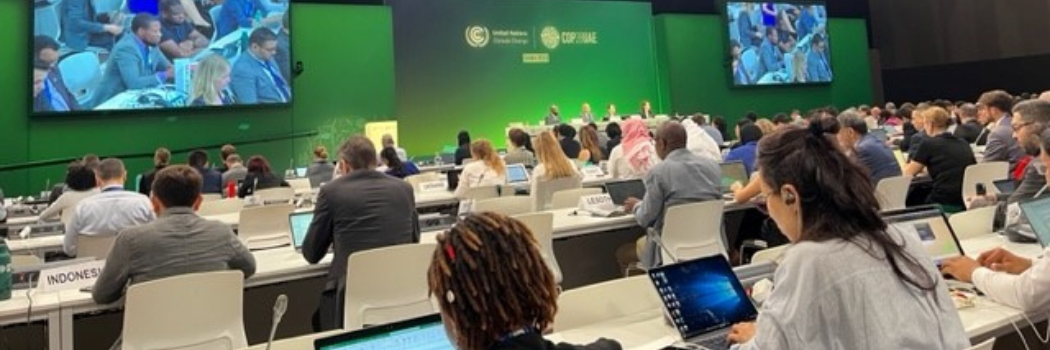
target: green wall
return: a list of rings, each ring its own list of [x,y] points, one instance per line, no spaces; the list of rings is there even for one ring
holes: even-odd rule
[[[25,88],[13,88],[0,95],[0,138],[4,143],[0,164],[7,164],[79,156],[89,152],[105,155],[149,152],[160,145],[175,149],[201,145],[252,140],[304,131],[319,130],[319,136],[311,139],[288,140],[241,146],[238,151],[245,157],[255,154],[264,154],[276,169],[285,169],[293,157],[300,166],[310,162],[313,144],[325,144],[331,149],[353,132],[362,132],[366,121],[393,119],[394,104],[393,55],[390,11],[387,7],[295,4],[292,27],[294,60],[305,61],[305,73],[293,81],[296,99],[293,107],[196,113],[178,112],[160,116],[150,113],[110,116],[27,118],[27,93]],[[11,49],[0,52],[0,86],[28,87],[28,52],[20,48],[28,48],[28,1],[0,1],[0,41]],[[11,194],[26,194],[43,189],[49,177],[52,183],[62,181],[64,166],[51,167],[0,173],[0,188]],[[147,158],[126,159],[130,177],[150,167],[152,161]],[[174,161],[184,163],[186,154],[177,154]],[[214,160],[219,155],[213,148],[211,155]],[[305,36],[298,33],[318,33]]]
[[[829,19],[831,58],[835,79],[830,85],[732,88],[728,76],[726,46],[726,28],[722,16],[706,15],[659,15],[654,20],[659,55],[672,109],[680,113],[702,112],[714,115],[725,115],[728,121],[735,121],[752,110],[767,118],[776,113],[799,109],[804,112],[809,109],[829,105],[841,107],[872,103],[872,87],[865,21],[858,19]]]

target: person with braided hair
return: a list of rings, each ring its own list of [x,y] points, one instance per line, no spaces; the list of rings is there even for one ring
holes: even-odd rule
[[[621,345],[614,341],[601,339],[591,345],[579,346],[561,343],[557,345],[543,339],[541,332],[552,325],[557,308],[558,291],[553,275],[545,264],[531,231],[522,222],[500,214],[485,212],[466,216],[449,231],[438,235],[436,248],[428,273],[429,292],[438,300],[446,329],[453,344],[460,350],[511,350],[515,349],[588,350],[621,350]]]

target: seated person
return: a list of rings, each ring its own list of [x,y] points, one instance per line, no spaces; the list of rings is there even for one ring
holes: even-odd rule
[[[249,158],[247,169],[247,174],[238,191],[238,197],[242,198],[253,195],[257,191],[271,188],[284,187],[290,187],[289,183],[273,174],[269,162],[262,156],[256,155]]]
[[[984,93],[980,96],[978,105],[979,113],[984,114],[988,122],[989,133],[983,155],[982,162],[991,162],[1002,161],[1010,163],[1010,171],[1012,172],[1023,157],[1024,153],[1013,136],[1011,111],[1013,104],[1013,96],[1001,90],[995,90]]]
[[[1040,257],[1034,260],[1019,257],[1002,248],[997,248],[980,254],[976,261],[967,257],[960,257],[944,262],[942,272],[949,274],[962,282],[971,282],[989,298],[998,303],[1021,310],[1026,313],[1039,313],[1050,309],[1050,283],[1047,279],[1050,268],[1050,247]],[[1044,164],[1050,164],[1050,131],[1044,131],[1040,137],[1041,153],[1039,157]],[[1048,173],[1045,180],[1050,181],[1050,173]]]
[[[58,7],[62,25],[61,36],[66,46],[75,51],[83,51],[90,46],[106,49],[112,48],[116,37],[124,32],[124,28],[119,25],[110,23],[119,23],[115,21],[98,21],[102,17],[108,17],[108,15],[101,15],[96,10],[92,0],[63,0]]]
[[[613,179],[636,179],[644,177],[647,172],[660,161],[647,127],[644,121],[632,119],[623,122],[623,141],[610,152],[609,163],[609,171]]]
[[[455,165],[458,166],[463,165],[463,161],[471,158],[471,139],[469,134],[466,130],[462,130],[457,134],[458,147],[455,153]]]
[[[555,133],[558,137],[562,149],[566,156],[571,159],[577,159],[581,152],[582,148],[579,142],[575,140],[576,134],[576,130],[568,124],[561,124],[555,128]]]
[[[738,145],[728,153],[725,158],[726,162],[738,161],[742,162],[746,170],[749,174],[755,171],[755,160],[757,149],[758,141],[762,138],[763,134],[762,130],[756,125],[751,123],[747,123],[742,126],[738,126]]]
[[[965,168],[976,163],[970,144],[948,132],[949,116],[947,111],[938,107],[928,107],[915,112],[922,115],[929,137],[919,144],[919,149],[910,155],[912,159],[904,169],[904,174],[910,176],[918,176],[924,169],[928,171],[933,183],[931,192],[927,200],[928,204],[940,204],[946,212],[954,213],[965,209],[962,193],[962,186]]]
[[[36,35],[34,39],[34,45],[35,59],[49,67],[46,71],[46,77],[43,81],[43,89],[34,101],[34,111],[55,111],[55,112],[80,110],[81,108],[77,100],[66,86],[61,72],[57,67],[59,56],[60,44],[54,39],[45,35]],[[44,65],[40,65],[42,70]]]
[[[231,87],[238,103],[243,104],[274,103],[283,103],[290,102],[292,97],[290,87],[286,78],[282,76],[274,58],[277,46],[277,37],[269,28],[256,28],[249,37],[249,48],[233,65]],[[227,5],[224,5],[224,12],[230,1],[242,1],[240,0],[228,0]]]
[[[46,221],[57,218],[61,218],[64,223],[69,223],[77,206],[83,200],[101,192],[96,185],[96,177],[94,171],[86,167],[81,162],[74,162],[69,165],[65,179],[65,183],[67,188],[55,202],[47,207],[39,216],[39,220]]]
[[[402,148],[397,146],[396,142],[391,134],[384,134],[381,139],[382,146],[384,149],[389,147],[394,149],[398,158],[402,161],[408,161],[407,152]]]
[[[373,144],[369,139],[362,136],[353,136],[340,147],[338,168],[344,174],[320,188],[314,212],[314,217],[304,241],[302,249],[303,257],[311,264],[317,264],[328,255],[330,248],[334,247],[334,255],[319,306],[314,318],[314,329],[318,331],[341,328],[343,319],[343,292],[346,285],[347,263],[350,255],[357,252],[389,246],[419,242],[420,232],[413,188],[407,182],[390,177],[375,170],[378,162]],[[352,281],[352,283],[366,283],[369,281]]]
[[[633,213],[639,226],[662,231],[664,224],[664,216],[668,208],[682,204],[722,199],[721,172],[718,162],[712,159],[698,156],[686,149],[687,134],[683,126],[676,122],[665,122],[659,129],[656,136],[656,152],[663,161],[655,166],[649,171],[644,180],[646,191],[643,199],[629,197],[624,204],[625,213]],[[646,237],[642,237],[635,245],[629,245],[632,251],[636,252],[644,268],[650,268],[662,265],[662,258],[657,245]],[[631,259],[622,247],[619,259],[624,266]]]
[[[154,166],[151,170],[143,174],[142,175],[138,185],[139,193],[149,196],[152,189],[152,183],[157,172],[166,167],[170,164],[171,154],[167,148],[161,147],[155,150],[153,161]]]
[[[188,19],[184,8],[180,0],[161,0],[162,36],[160,42],[160,50],[171,60],[193,57],[208,47],[210,40],[200,33]]]
[[[593,165],[597,165],[605,159],[605,152],[602,150],[599,139],[597,129],[590,126],[581,126],[579,136],[581,149],[578,153],[577,161],[578,160],[583,163],[588,163]]]
[[[553,325],[559,291],[553,274],[544,261],[532,232],[521,222],[503,215],[494,213],[469,214],[448,232],[437,235],[437,245],[428,274],[429,290],[439,305],[452,344],[458,349],[471,350],[509,350],[513,349],[556,350],[618,350],[622,347],[616,342],[604,339],[586,346],[576,346],[562,343],[557,345],[542,338],[545,331]]]
[[[290,12],[285,11],[282,17],[281,27],[277,34],[277,50],[274,59],[283,77],[290,80],[295,78],[292,71],[290,35]],[[291,0],[282,0],[286,2]],[[261,0],[265,2],[269,0]]]
[[[333,175],[335,166],[328,160],[329,156],[326,146],[317,146],[314,150],[314,162],[308,167],[306,175],[309,179],[312,187],[319,187],[323,183],[331,182]]]
[[[1012,125],[1017,142],[1026,154],[1033,157],[1024,170],[1024,174],[1014,193],[1006,194],[989,193],[983,198],[968,198],[970,208],[986,206],[1001,202],[1008,205],[1020,202],[1032,198],[1046,186],[1046,165],[1042,162],[1039,140],[1041,133],[1050,127],[1050,101],[1034,100],[1029,100],[1017,104],[1013,109]],[[1005,210],[1000,210],[1000,213],[1005,213]],[[984,186],[991,186],[989,183]]]
[[[217,194],[222,193],[223,187],[222,178],[222,174],[216,170],[210,167],[208,153],[203,150],[199,149],[190,153],[188,160],[189,166],[199,171],[203,179],[202,184],[202,193],[211,194]]]
[[[610,123],[606,125],[605,130],[608,140],[606,143],[605,148],[611,155],[612,150],[621,144],[623,135],[623,131],[618,123],[614,122],[610,122]]]
[[[542,200],[535,196],[540,193],[540,186],[549,181],[565,178],[576,178],[581,185],[583,177],[573,162],[565,156],[553,134],[549,133],[541,133],[537,138],[535,146],[538,156],[539,163],[532,172],[531,191],[537,202]],[[541,203],[536,206],[542,210],[549,209],[549,197],[547,203]]]
[[[544,125],[551,126],[556,126],[561,124],[561,119],[558,107],[557,105],[551,105],[549,114],[544,118]]]
[[[460,174],[458,186],[455,190],[455,197],[461,199],[467,199],[468,190],[472,188],[491,186],[506,185],[506,168],[503,161],[496,152],[489,141],[485,140],[479,140],[471,143],[470,147],[473,161],[465,166]]]
[[[215,54],[211,54],[199,62],[193,75],[193,84],[194,88],[190,97],[191,105],[196,107],[207,106],[217,106],[232,105],[236,103],[227,89],[230,84],[231,76],[231,67],[225,58],[220,55]]]
[[[895,157],[892,150],[883,142],[879,141],[874,135],[868,133],[868,126],[864,119],[855,112],[847,111],[837,116],[841,127],[837,136],[840,143],[849,154],[860,163],[868,173],[872,184],[876,185],[883,179],[902,175],[899,163]]]
[[[100,193],[84,199],[77,205],[73,216],[66,225],[63,249],[67,256],[76,256],[79,235],[115,235],[127,228],[149,223],[156,218],[149,198],[136,192],[123,190],[127,175],[123,162],[114,158],[109,158],[100,162],[95,172]]]
[[[179,275],[228,270],[241,270],[246,278],[252,276],[256,270],[256,263],[253,255],[241,242],[227,224],[206,220],[193,213],[202,203],[200,189],[202,179],[195,170],[184,165],[174,165],[158,172],[154,184],[154,191],[150,199],[159,218],[152,223],[125,229],[118,235],[105,265],[92,290],[92,299],[99,304],[109,304],[120,300],[124,295],[127,286]]]
[[[704,119],[700,116],[689,119],[684,119],[682,122],[683,127],[685,127],[688,136],[687,149],[699,156],[711,158],[717,161],[722,159],[721,151],[719,145],[701,125],[696,123],[696,119]]]
[[[156,47],[160,42],[161,34],[161,25],[158,19],[148,14],[138,14],[133,20],[130,35],[124,35],[120,41],[115,45],[106,66],[102,81],[98,89],[94,105],[100,105],[117,95],[127,90],[139,90],[158,87],[174,77],[173,66]]]
[[[739,350],[768,349],[830,349],[847,347],[859,349],[966,349],[971,345],[943,280],[917,237],[890,228],[880,215],[874,188],[862,169],[840,152],[815,122],[807,129],[788,127],[763,139],[759,146],[758,164],[762,171],[762,192],[766,194],[770,216],[791,243],[775,272],[773,290],[760,309],[757,321],[734,325],[727,339]]]
[[[522,164],[528,167],[534,166],[536,161],[534,154],[530,149],[531,143],[531,139],[529,135],[519,128],[514,128],[508,131],[508,149],[504,158],[505,163],[509,165],[514,164]]]
[[[387,170],[384,172],[388,175],[401,179],[403,179],[409,176],[420,174],[418,167],[412,161],[403,161],[399,158],[396,150],[391,147],[386,147],[381,152],[380,156],[382,165],[386,166]]]
[[[243,161],[238,154],[234,153],[226,157],[225,163],[227,170],[221,174],[221,184],[223,188],[224,194],[227,187],[231,182],[237,187],[238,182],[242,182],[247,177],[248,169],[243,165]]]
[[[258,0],[225,0],[218,18],[211,19],[215,25],[216,37],[221,38],[234,31],[239,28],[254,28],[258,27],[255,18],[264,16],[267,10],[260,4]]]

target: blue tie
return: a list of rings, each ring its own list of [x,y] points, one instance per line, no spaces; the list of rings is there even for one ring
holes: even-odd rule
[[[45,93],[50,104],[55,111],[69,111],[70,107],[69,106],[61,95],[54,89],[49,76],[45,80]]]
[[[267,70],[271,77],[275,81],[276,86],[280,93],[284,102],[286,102],[290,99],[290,95],[288,89],[287,84],[283,78],[279,73],[275,71],[272,65],[268,61],[265,64]]]

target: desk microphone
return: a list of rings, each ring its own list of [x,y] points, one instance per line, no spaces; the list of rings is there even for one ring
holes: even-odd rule
[[[288,302],[288,297],[284,294],[282,294],[277,297],[273,309],[273,316],[270,334],[269,333],[269,338],[267,343],[266,350],[270,350],[273,342],[276,330],[284,315],[287,310]]]

